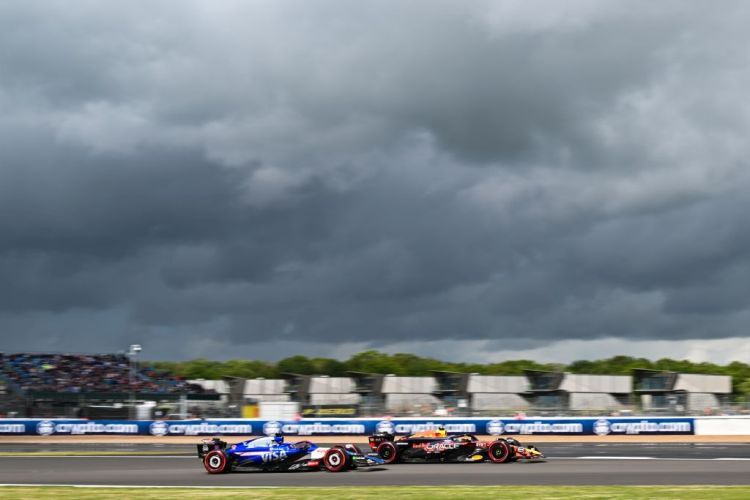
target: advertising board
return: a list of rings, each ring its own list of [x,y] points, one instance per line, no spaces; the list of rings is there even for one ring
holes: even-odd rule
[[[301,436],[328,435],[368,435],[377,432],[386,432],[402,435],[444,427],[449,434],[461,433],[503,435],[592,435],[695,434],[696,419],[683,417],[609,417],[605,418],[589,417],[585,418],[528,418],[524,419],[480,418],[403,418],[383,419],[361,418],[303,418],[296,420],[247,419],[155,420],[11,419],[0,419],[0,435],[147,435],[160,436],[181,435],[185,436],[238,435],[272,435],[278,433]]]

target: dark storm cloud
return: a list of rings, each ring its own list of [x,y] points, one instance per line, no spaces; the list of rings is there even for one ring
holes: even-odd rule
[[[46,2],[0,6],[0,322],[4,349],[116,350],[135,340],[146,344],[151,357],[232,356],[281,357],[290,349],[317,354],[436,340],[431,355],[458,358],[467,355],[450,342],[484,342],[493,349],[528,349],[566,339],[702,339],[743,336],[750,309],[747,143],[750,115],[745,95],[750,79],[745,29],[750,13],[742,2],[726,2],[719,12],[712,3],[572,1],[566,2],[372,2],[152,2],[146,5]]]

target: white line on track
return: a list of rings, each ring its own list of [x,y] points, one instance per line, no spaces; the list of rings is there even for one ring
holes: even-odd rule
[[[279,486],[174,486],[152,485],[101,485],[79,484],[46,484],[42,483],[36,484],[20,484],[7,483],[5,484],[0,484],[0,487],[61,487],[84,488],[102,488],[125,489],[133,488],[154,489],[230,489],[275,489]]]

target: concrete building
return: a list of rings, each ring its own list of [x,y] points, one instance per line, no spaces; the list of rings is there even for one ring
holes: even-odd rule
[[[409,415],[428,414],[442,408],[451,408],[453,415],[472,415],[522,411],[544,414],[609,413],[640,407],[643,411],[655,413],[704,413],[725,405],[731,393],[731,376],[685,374],[663,371],[635,370],[631,376],[591,375],[529,370],[522,376],[503,376],[445,372],[434,372],[432,377],[409,377],[351,372],[348,377],[334,377],[287,374],[285,379],[253,379],[197,380],[189,381],[225,396],[223,400],[238,406],[250,402],[296,402],[303,406],[356,406],[359,415]]]
[[[709,412],[719,408],[727,403],[732,390],[731,376],[721,375],[687,374],[667,371],[638,369],[633,371],[634,391],[643,410],[653,412],[659,412],[682,413]]]
[[[511,410],[525,410],[529,408],[529,402],[523,395],[529,391],[529,382],[526,376],[492,376],[471,374],[468,380],[467,392],[470,397],[470,407],[473,412],[506,411]]]
[[[286,386],[286,381],[282,379],[271,379],[257,378],[255,379],[247,379],[244,384],[243,395],[244,398],[254,400],[258,402],[286,402],[291,400],[289,394],[285,392]]]
[[[440,371],[433,372],[436,382],[436,388],[435,393],[446,406],[457,408],[457,414],[468,413],[477,413],[498,411],[524,410],[530,405],[524,395],[528,391],[529,385],[527,378],[523,376],[507,376],[485,375]]]
[[[348,373],[354,382],[354,390],[360,397],[360,411],[362,415],[381,415],[385,413],[385,399],[382,391],[385,375],[381,374],[374,374],[362,372],[350,372]]]
[[[417,414],[432,410],[441,405],[441,400],[435,396],[436,380],[432,377],[406,377],[391,375],[386,375],[382,381],[382,392],[384,399],[385,410],[390,413],[399,414]]]
[[[335,377],[293,374],[283,374],[287,383],[285,391],[292,400],[305,405],[354,404],[359,404],[361,399],[355,391],[355,381],[348,377]]]
[[[435,395],[437,384],[436,379],[432,377],[408,377],[357,372],[349,372],[354,382],[354,389],[361,397],[360,407],[363,414],[380,415],[387,413],[398,415],[404,415],[429,413],[442,405],[442,401]]]
[[[338,405],[359,404],[361,400],[360,395],[355,392],[355,382],[352,378],[346,377],[311,376],[309,380],[308,399],[307,403],[311,405]]]
[[[530,370],[525,373],[530,385],[527,396],[533,409],[548,412],[609,412],[621,410],[626,408],[631,404],[632,382],[631,376],[601,375],[588,375]]]
[[[259,402],[279,402],[290,401],[290,396],[286,391],[286,380],[282,379],[266,379],[262,378],[250,379],[228,377],[223,380],[206,380],[202,379],[192,380],[188,382],[199,385],[206,390],[212,390],[221,395],[225,396],[229,396],[238,403],[249,399]]]

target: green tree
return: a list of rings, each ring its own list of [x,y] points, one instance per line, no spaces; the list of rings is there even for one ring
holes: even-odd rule
[[[181,376],[188,379],[217,379],[221,378],[220,364],[206,359],[201,358],[189,361],[183,364],[180,371]]]
[[[619,356],[598,360],[577,360],[566,366],[558,364],[544,364],[531,360],[511,360],[488,364],[448,362],[409,353],[386,354],[372,349],[354,355],[345,361],[327,358],[308,358],[301,355],[287,357],[274,364],[263,361],[238,359],[221,362],[199,359],[179,362],[169,361],[148,362],[148,366],[190,379],[219,379],[224,376],[278,378],[282,372],[313,375],[346,376],[348,371],[355,371],[406,376],[428,376],[433,371],[448,371],[494,375],[521,375],[527,370],[565,371],[584,374],[629,375],[636,368],[672,371],[684,373],[722,374],[731,376],[735,398],[750,398],[750,365],[736,361],[724,366],[706,362],[696,363],[690,361],[665,358],[654,361],[626,356]]]
[[[327,375],[331,377],[345,377],[347,369],[346,364],[338,360],[327,358],[313,358],[311,361],[314,373],[318,375]]]
[[[354,355],[345,363],[347,367],[348,371],[357,371],[371,373],[405,375],[405,368],[400,366],[392,360],[389,355],[375,350],[371,350],[360,353]]]
[[[307,375],[312,375],[315,371],[314,365],[310,359],[302,355],[296,355],[294,356],[288,357],[281,360],[277,363],[277,368],[280,373],[291,373]]]
[[[750,377],[749,379],[745,379],[740,382],[737,387],[737,393],[742,396],[743,396],[746,401],[750,401]]]

